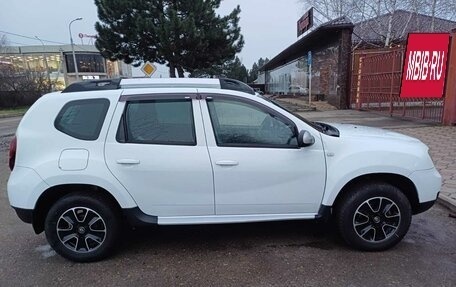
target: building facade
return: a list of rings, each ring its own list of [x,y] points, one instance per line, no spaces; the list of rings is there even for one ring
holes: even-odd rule
[[[16,72],[27,71],[37,73],[41,73],[55,83],[55,89],[62,89],[77,80],[71,45],[38,45],[34,46],[4,46],[0,51],[0,64],[12,66]],[[75,45],[74,48],[78,70],[79,80],[94,79],[100,79],[132,76],[132,70],[131,66],[119,61],[114,62],[104,59],[94,45]]]
[[[341,17],[322,24],[311,31],[277,55],[261,68],[265,76],[264,81],[266,93],[277,95],[308,96],[310,91],[312,97],[320,99],[324,98],[332,105],[340,109],[350,108],[350,77],[352,67],[356,67],[357,58],[352,58],[357,51],[364,50],[372,51],[375,49],[381,53],[387,53],[388,49],[406,46],[408,33],[413,32],[443,32],[447,33],[456,28],[456,22],[402,10],[398,10],[354,24],[347,17]],[[385,42],[388,37],[390,39],[388,43]],[[310,51],[312,57],[307,57]],[[309,69],[311,63],[311,72]]]
[[[313,98],[326,99],[329,103],[338,108],[346,108],[348,104],[350,53],[351,51],[351,36],[353,28],[353,24],[344,17],[332,20],[318,27],[284,50],[262,67],[265,77],[265,85],[266,93],[278,95],[309,96],[309,90]]]

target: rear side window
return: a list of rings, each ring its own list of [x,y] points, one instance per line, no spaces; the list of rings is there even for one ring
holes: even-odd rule
[[[82,140],[86,140],[90,141],[98,139],[110,103],[108,99],[89,99],[85,100],[77,100],[69,102],[63,107],[57,116],[54,124],[56,129],[72,137]]]
[[[124,143],[155,144],[176,145],[196,145],[196,140],[193,116],[192,101],[185,99],[153,100],[128,102],[118,130],[117,137],[118,141]]]

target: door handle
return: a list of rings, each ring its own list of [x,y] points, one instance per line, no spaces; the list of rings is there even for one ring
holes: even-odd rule
[[[223,166],[237,166],[239,163],[237,161],[229,160],[221,160],[216,162],[216,165]]]
[[[140,163],[140,160],[134,159],[119,159],[115,161],[119,164],[128,165],[135,165]]]

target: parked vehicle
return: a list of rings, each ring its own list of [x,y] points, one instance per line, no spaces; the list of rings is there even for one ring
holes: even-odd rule
[[[228,79],[131,79],[122,81],[106,80],[75,83],[62,92],[50,93],[40,98],[27,112],[20,123],[10,148],[10,166],[12,170],[7,187],[10,204],[24,222],[31,223],[37,234],[44,231],[49,244],[61,255],[71,260],[82,262],[100,260],[113,252],[123,221],[133,225],[166,225],[232,223],[266,221],[320,219],[334,216],[342,236],[350,246],[363,250],[385,250],[397,244],[408,231],[412,215],[428,210],[435,201],[441,186],[441,178],[429,156],[427,146],[417,139],[386,130],[343,124],[312,122],[288,111],[267,98],[256,96],[254,91],[243,83]]]
[[[254,89],[254,90],[257,95],[263,96],[264,94],[264,93],[261,89],[257,88]]]
[[[304,95],[308,95],[308,88],[303,87],[296,85],[291,85],[289,88],[289,94]]]

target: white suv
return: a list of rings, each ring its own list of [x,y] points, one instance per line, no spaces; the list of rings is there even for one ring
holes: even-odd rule
[[[258,96],[245,84],[227,79],[132,79],[83,82],[71,85],[65,91],[45,95],[31,107],[21,121],[10,149],[10,166],[12,170],[8,183],[9,202],[22,220],[32,224],[36,234],[44,231],[51,246],[62,256],[75,261],[92,261],[102,259],[112,252],[123,221],[138,225],[214,224],[282,220],[298,220],[334,217],[343,237],[349,245],[362,250],[384,250],[398,243],[408,231],[412,215],[427,210],[435,201],[441,186],[441,178],[428,154],[428,148],[417,139],[384,130],[344,124],[328,124],[308,121],[286,110],[270,100]]]

